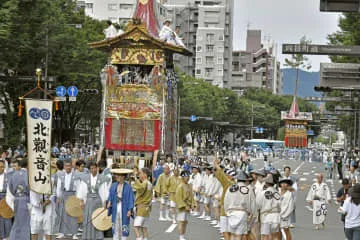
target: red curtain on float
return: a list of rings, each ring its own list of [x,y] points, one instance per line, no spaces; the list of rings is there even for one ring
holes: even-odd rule
[[[161,139],[161,120],[148,120],[120,119],[106,118],[105,135],[106,133],[105,140],[106,149],[114,150],[135,151],[154,151],[160,149]]]

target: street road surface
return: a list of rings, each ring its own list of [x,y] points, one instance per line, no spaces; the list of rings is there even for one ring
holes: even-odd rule
[[[336,194],[341,185],[338,179],[328,182],[333,199],[332,205],[329,207],[325,230],[315,230],[312,224],[312,213],[309,209],[309,205],[305,203],[306,195],[310,186],[316,179],[316,175],[319,173],[323,173],[326,180],[326,172],[323,164],[316,162],[311,163],[292,160],[273,160],[273,166],[278,169],[283,175],[283,168],[286,166],[290,166],[292,171],[299,181],[299,190],[297,195],[296,208],[296,215],[297,219],[296,228],[291,230],[294,240],[314,239],[319,240],[336,240],[345,239],[343,232],[343,224],[340,220],[340,216],[337,212],[338,205],[336,203]],[[149,230],[150,235],[149,239],[160,240],[178,240],[177,225],[170,222],[158,222],[159,212],[159,203],[155,203],[153,206]],[[220,239],[220,234],[218,230],[212,227],[205,221],[190,216],[187,232],[185,236],[187,240],[215,240]],[[264,163],[262,159],[257,159],[252,162],[255,169],[262,168],[264,167]],[[130,240],[135,239],[135,235],[132,230]]]

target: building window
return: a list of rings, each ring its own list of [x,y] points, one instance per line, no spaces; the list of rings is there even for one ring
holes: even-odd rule
[[[108,4],[108,10],[111,11],[116,11],[117,9],[117,4]]]
[[[218,76],[223,76],[224,72],[223,69],[218,69]]]
[[[213,68],[206,68],[205,71],[205,75],[206,77],[210,77],[211,76],[213,72]]]
[[[196,35],[196,40],[197,40],[201,41],[202,39],[202,35]]]
[[[196,69],[196,75],[201,75],[201,69]]]
[[[206,57],[206,64],[210,65],[214,64],[214,57]]]
[[[197,46],[196,48],[196,52],[202,52],[202,46]]]
[[[212,45],[207,45],[206,48],[206,52],[213,52],[214,50],[214,46]]]
[[[202,64],[202,59],[203,58],[200,57],[196,58],[196,64]]]
[[[93,9],[93,3],[85,3],[85,7],[88,9]]]
[[[208,43],[213,43],[215,38],[215,35],[213,34],[206,34],[206,38]]]
[[[217,64],[223,64],[224,62],[224,58],[222,57],[218,57],[217,60]]]
[[[219,39],[218,37],[219,41],[224,41],[224,35],[219,35]]]
[[[119,5],[120,9],[121,10],[128,10],[133,8],[133,4],[121,4]]]
[[[224,52],[224,47],[223,46],[219,46],[217,49],[217,52],[222,53]]]

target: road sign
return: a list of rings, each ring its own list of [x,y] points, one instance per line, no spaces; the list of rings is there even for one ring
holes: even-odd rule
[[[78,93],[78,91],[77,87],[73,86],[70,86],[67,91],[67,92],[70,98],[71,97],[76,97]]]
[[[56,89],[56,95],[59,97],[65,97],[67,92],[65,87],[63,86],[58,86]]]
[[[308,130],[307,133],[307,135],[311,136],[315,135],[314,130]]]
[[[195,122],[197,119],[196,115],[191,115],[190,117],[190,121],[193,122]]]
[[[76,97],[69,97],[69,102],[75,102],[76,101]]]
[[[283,44],[282,47],[282,53],[285,54],[297,54],[318,55],[331,55],[352,56],[360,56],[360,46],[353,46],[331,45],[325,45],[303,44]]]
[[[360,5],[359,0],[321,0],[320,3],[320,11],[325,12],[359,12],[360,10]]]

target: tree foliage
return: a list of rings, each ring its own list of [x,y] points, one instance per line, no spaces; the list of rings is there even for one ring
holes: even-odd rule
[[[344,13],[339,19],[339,30],[336,32],[328,35],[328,39],[330,44],[339,45],[360,45],[360,14],[356,13]],[[344,114],[339,116],[339,120],[337,124],[338,128],[346,132],[348,136],[352,139],[356,133],[354,127],[354,122],[355,120],[353,112],[352,114]],[[338,56],[330,56],[332,62],[339,63],[360,63],[360,57]],[[340,106],[342,107],[349,106],[354,109],[359,109],[358,103],[326,103],[326,108],[330,111],[334,111],[336,106]],[[345,94],[339,91],[335,91],[328,94],[330,96],[342,96]],[[359,97],[359,93],[353,92],[351,97]]]
[[[91,88],[101,89],[99,73],[107,60],[106,54],[88,48],[88,42],[95,41],[103,38],[102,30],[106,27],[106,23],[95,20],[85,16],[83,10],[76,8],[76,1],[60,0],[44,0],[40,1],[30,0],[25,1],[11,0],[5,0],[0,3],[0,44],[1,48],[0,61],[0,68],[9,69],[16,75],[8,78],[0,87],[0,100],[5,106],[6,113],[3,118],[6,131],[6,138],[11,145],[19,143],[21,134],[24,124],[24,118],[17,119],[17,98],[35,86],[35,81],[32,83],[20,81],[18,76],[34,76],[35,69],[41,67],[43,74],[56,77],[56,84],[51,85],[53,89],[60,85],[68,86],[75,85],[80,89]],[[56,113],[57,119],[61,119],[58,124],[66,133],[61,140],[72,139],[74,130],[84,117],[91,117],[93,126],[98,126],[101,101],[101,95],[95,96],[87,96],[83,94],[79,94],[77,102],[60,104],[60,110]],[[38,97],[36,94],[30,97]]]
[[[200,79],[193,78],[184,74],[180,74],[179,92],[181,99],[181,116],[187,116],[195,115],[199,117],[212,117],[213,121],[200,120],[192,123],[186,119],[181,122],[181,136],[189,132],[215,133],[215,138],[220,137],[227,132],[236,132],[246,137],[250,137],[252,114],[254,118],[254,127],[261,127],[265,128],[265,134],[257,137],[271,137],[276,138],[278,129],[282,125],[279,112],[288,110],[292,102],[292,96],[281,96],[272,94],[271,91],[260,89],[248,89],[244,95],[240,97],[228,89],[222,89],[212,85]],[[301,111],[307,111],[311,112],[317,110],[316,106],[298,98],[298,104]],[[214,122],[229,122],[229,125],[221,126],[214,124]]]

